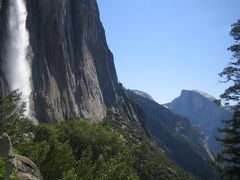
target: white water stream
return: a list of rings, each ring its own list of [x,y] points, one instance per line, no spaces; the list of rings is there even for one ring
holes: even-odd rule
[[[29,62],[27,59],[27,50],[29,43],[29,35],[26,26],[27,10],[26,12],[25,0],[9,0],[8,4],[7,25],[7,35],[5,43],[4,69],[9,86],[10,90],[14,90],[19,89],[22,94],[22,101],[26,103],[26,110],[25,115],[30,117],[30,105],[31,85],[30,81],[31,75],[31,70]]]

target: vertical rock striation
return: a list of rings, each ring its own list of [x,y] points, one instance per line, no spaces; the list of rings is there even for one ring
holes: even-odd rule
[[[9,89],[5,74],[3,70],[3,63],[4,45],[4,36],[6,28],[6,1],[0,0],[0,96],[6,95],[8,91],[9,93]]]
[[[55,123],[70,119],[75,116],[90,118],[96,121],[102,120],[109,109],[120,114],[125,118],[130,119],[136,119],[136,116],[123,88],[119,85],[113,60],[113,56],[107,45],[104,30],[99,17],[99,13],[96,0],[26,0],[28,15],[27,22],[30,38],[29,56],[31,56],[32,62],[33,98],[36,119],[42,122],[48,122]]]

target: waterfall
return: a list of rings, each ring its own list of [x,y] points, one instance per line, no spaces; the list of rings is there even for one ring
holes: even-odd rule
[[[22,101],[26,103],[26,110],[25,115],[30,117],[30,105],[31,85],[30,81],[31,75],[31,70],[29,62],[27,59],[27,50],[29,43],[29,35],[26,26],[27,11],[26,10],[25,0],[8,0],[7,19],[7,28],[5,44],[4,67],[4,69],[9,86],[10,90],[14,90],[19,89],[22,94]]]

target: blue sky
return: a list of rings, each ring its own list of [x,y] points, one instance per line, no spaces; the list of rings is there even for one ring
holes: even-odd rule
[[[160,103],[165,103],[170,101],[179,95],[182,89],[198,89],[217,97],[223,92],[227,85],[219,83],[220,78],[218,75],[228,63],[231,59],[231,53],[226,50],[233,42],[229,36],[230,26],[240,18],[240,0],[98,0],[98,3],[102,22],[104,26],[109,47],[114,55],[116,68],[119,80],[127,88],[141,90],[151,94],[154,99]]]

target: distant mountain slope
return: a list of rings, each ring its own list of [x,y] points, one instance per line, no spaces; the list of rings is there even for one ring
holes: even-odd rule
[[[142,91],[136,90],[130,90],[133,92],[136,94],[137,94],[152,101],[155,101],[150,94],[147,93]]]
[[[218,143],[216,142],[215,137],[217,133],[217,127],[221,127],[221,120],[225,120],[231,118],[232,114],[231,112],[226,109],[222,107],[218,107],[214,102],[215,98],[211,96],[206,93],[196,90],[182,90],[181,95],[175,99],[171,102],[167,104],[168,108],[173,112],[183,117],[187,118],[193,123],[200,126],[200,127],[204,133],[208,138],[208,142],[211,146],[214,151],[218,151],[220,147]]]
[[[198,128],[191,125],[191,124],[188,120],[184,119],[177,115],[173,114],[170,110],[159,104],[143,96],[137,94],[132,91],[128,90],[127,92],[129,97],[132,101],[138,105],[143,109],[146,119],[146,127],[150,133],[166,152],[170,158],[174,160],[178,164],[196,176],[200,178],[207,179],[215,177],[211,169],[206,160],[206,159],[211,157],[211,153],[205,140],[205,139],[201,134]]]

